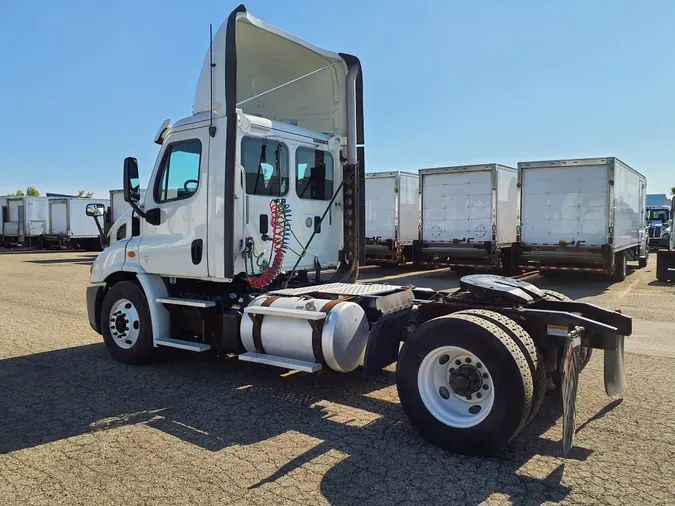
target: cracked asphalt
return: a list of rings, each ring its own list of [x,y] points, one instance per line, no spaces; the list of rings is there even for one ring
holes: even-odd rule
[[[125,366],[109,359],[100,337],[88,326],[84,295],[92,255],[84,252],[0,253],[0,504],[211,504],[456,505],[479,504],[675,504],[675,286],[655,282],[655,257],[646,269],[632,271],[626,281],[615,285],[602,278],[532,276],[530,282],[633,315],[635,333],[627,342],[626,366],[629,389],[621,399],[604,396],[601,353],[596,353],[581,377],[578,402],[576,447],[569,459],[561,459],[561,423],[557,409],[547,400],[537,421],[494,458],[471,458],[444,452],[421,440],[399,406],[392,366],[380,376],[364,380],[358,372],[346,375],[328,372],[306,375],[210,356],[171,354],[144,368]],[[395,269],[364,268],[362,279],[379,279],[399,275],[387,282],[447,289],[458,286],[455,275],[445,272],[417,274],[410,268]]]

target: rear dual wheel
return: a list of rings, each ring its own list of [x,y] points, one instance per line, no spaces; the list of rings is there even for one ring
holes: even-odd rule
[[[397,371],[397,386],[402,407],[413,424],[423,436],[439,447],[452,451],[469,454],[492,454],[511,439],[533,418],[541,403],[545,381],[541,374],[541,363],[530,337],[514,322],[496,313],[488,311],[468,311],[437,318],[423,324],[406,341],[399,356]],[[520,336],[528,342],[520,342]]]

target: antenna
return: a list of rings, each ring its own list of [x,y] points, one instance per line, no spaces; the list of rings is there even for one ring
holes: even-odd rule
[[[213,61],[213,43],[212,24],[210,24],[209,32],[210,34],[209,52],[210,72],[210,104],[209,111],[210,115],[209,134],[211,138],[215,137],[216,131],[216,127],[213,126],[213,69],[215,65]]]

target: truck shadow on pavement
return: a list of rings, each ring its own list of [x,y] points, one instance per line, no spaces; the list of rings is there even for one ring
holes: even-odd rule
[[[571,489],[561,483],[564,462],[561,458],[561,442],[542,436],[559,421],[559,411],[546,402],[538,419],[494,458],[465,457],[438,449],[421,438],[409,422],[397,401],[394,373],[388,372],[364,380],[359,372],[344,374],[322,372],[314,375],[296,374],[225,358],[181,356],[160,360],[147,367],[127,366],[111,361],[102,343],[7,359],[0,361],[0,455],[93,432],[142,423],[213,453],[234,445],[244,446],[268,441],[265,451],[277,453],[273,439],[288,433],[300,433],[318,441],[311,449],[291,447],[292,456],[271,475],[262,472],[259,482],[241,485],[254,489],[270,484],[316,459],[333,461],[321,479],[321,492],[332,505],[416,503],[477,504],[496,494],[504,494],[515,504],[538,504],[544,501],[559,502],[566,498]],[[556,468],[543,479],[533,478],[518,470],[535,455],[554,457]],[[593,451],[577,447],[569,458],[585,460]],[[290,453],[286,445],[280,457]]]

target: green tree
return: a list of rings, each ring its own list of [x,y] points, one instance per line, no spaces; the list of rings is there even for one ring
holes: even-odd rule
[[[670,191],[671,195],[671,196],[675,196],[675,187],[672,187]]]
[[[84,190],[80,190],[77,195],[77,198],[93,198],[93,192],[85,192]]]
[[[26,195],[36,197],[40,195],[40,193],[35,186],[28,186],[26,190]]]
[[[25,194],[23,190],[20,189],[15,192],[9,195],[12,196],[19,196],[17,197],[25,196]]]

